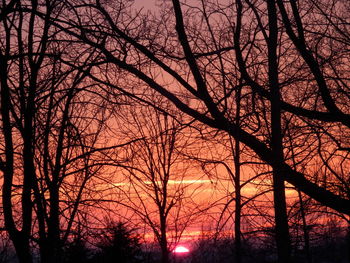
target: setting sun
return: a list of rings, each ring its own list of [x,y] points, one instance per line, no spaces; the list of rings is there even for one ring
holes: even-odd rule
[[[189,249],[183,246],[177,246],[173,251],[173,253],[188,253],[189,251]]]

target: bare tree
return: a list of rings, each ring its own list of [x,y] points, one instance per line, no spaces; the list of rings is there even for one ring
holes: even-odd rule
[[[34,126],[35,100],[38,89],[37,84],[41,78],[37,75],[43,63],[48,43],[48,37],[49,27],[48,20],[39,19],[44,28],[34,35],[34,24],[38,19],[34,13],[28,14],[21,9],[21,2],[16,2],[16,11],[8,12],[2,21],[3,33],[1,55],[1,104],[2,136],[4,144],[2,162],[2,171],[4,175],[2,194],[2,198],[5,222],[5,226],[16,249],[18,257],[21,262],[31,262],[29,243],[32,225],[32,189],[38,194],[35,182],[35,173],[34,154],[32,146],[34,142]],[[20,196],[22,207],[20,222],[21,226],[17,227],[14,217],[14,208],[12,202],[14,196],[13,189],[15,183],[21,186]],[[51,15],[52,9],[51,5],[46,5],[48,11],[47,18]],[[24,164],[16,173],[17,160]],[[42,208],[40,201],[37,197],[35,200],[40,212]],[[18,172],[24,175],[18,180],[13,179]],[[33,9],[38,9],[38,3],[33,2]],[[21,157],[17,156],[16,152],[22,152]],[[17,98],[12,98],[15,93]]]
[[[349,112],[348,56],[349,30],[348,13],[338,10],[349,10],[349,5],[342,0],[326,1],[250,1],[200,1],[195,4],[173,0],[171,6],[166,4],[160,7],[162,11],[159,17],[143,14],[132,9],[128,2],[118,1],[111,3],[100,1],[77,0],[62,2],[61,17],[49,17],[42,9],[33,8],[32,17],[37,16],[50,22],[52,26],[69,34],[79,47],[76,56],[85,55],[86,50],[99,53],[93,71],[82,69],[92,79],[101,85],[106,85],[127,95],[166,112],[168,108],[154,101],[154,93],[149,90],[155,91],[193,119],[214,129],[224,131],[253,150],[260,159],[271,167],[274,189],[274,202],[276,222],[276,235],[280,262],[289,262],[290,248],[285,197],[285,181],[321,204],[343,214],[350,215],[350,202],[347,190],[350,182],[335,168],[336,164],[324,160],[325,154],[341,151],[348,154]],[[2,103],[2,116],[6,146],[6,162],[13,162],[13,151],[9,115],[11,110]],[[234,113],[237,106],[233,96],[238,87],[242,88],[242,107],[239,124]],[[321,160],[326,168],[322,184],[318,174],[313,173],[312,165],[316,165]],[[297,151],[294,164],[286,153],[291,142]],[[315,138],[320,138],[319,150],[300,153],[307,148],[301,144],[316,146]],[[6,101],[10,97],[6,92],[7,83],[2,82],[2,101]],[[24,183],[24,200],[29,201],[31,187]],[[301,134],[295,133],[286,141],[286,130],[306,130]],[[28,226],[29,210],[23,214],[23,222]],[[10,193],[9,182],[5,180],[4,191]],[[1,14],[8,14],[10,9],[4,10]],[[2,72],[6,77],[7,71],[3,67]],[[11,178],[11,172],[4,178]],[[9,55],[5,49],[5,58]]]
[[[325,124],[334,123],[342,130],[348,130],[348,121],[347,96],[339,96],[340,92],[347,95],[346,65],[338,59],[347,57],[347,52],[337,56],[333,50],[319,51],[326,41],[331,41],[339,47],[344,47],[344,35],[338,39],[339,29],[348,27],[334,9],[329,10],[336,16],[337,24],[330,16],[325,26],[320,22],[322,11],[332,5],[345,6],[341,1],[335,1],[328,5],[317,4],[311,1],[299,5],[294,1],[235,1],[222,4],[215,2],[194,6],[174,0],[171,8],[164,7],[164,15],[160,20],[148,21],[139,13],[134,16],[113,16],[113,7],[118,15],[124,12],[122,4],[107,7],[101,2],[91,3],[83,2],[74,9],[77,14],[86,8],[103,22],[103,26],[79,21],[78,25],[66,20],[54,21],[55,25],[69,32],[73,36],[91,46],[97,48],[104,54],[106,64],[113,64],[124,72],[130,73],[129,78],[144,84],[139,91],[129,89],[126,82],[123,88],[125,93],[131,93],[141,100],[150,102],[145,91],[149,87],[168,99],[180,110],[195,119],[213,128],[226,131],[235,138],[250,147],[261,159],[272,167],[274,190],[274,203],[276,222],[276,237],[280,262],[290,262],[290,245],[286,209],[284,181],[286,181],[324,205],[343,213],[349,214],[350,198],[337,193],[333,187],[320,186],[308,170],[304,170],[290,164],[284,153],[284,132],[288,124],[282,122],[283,116],[292,115],[296,116],[298,124],[305,125],[304,118],[313,123],[321,122]],[[236,86],[227,87],[225,78],[215,81],[213,72],[217,72],[219,76],[232,76],[243,80],[242,84],[251,96],[251,106],[244,109],[247,121],[238,126],[231,111],[235,104],[226,104]],[[96,31],[107,40],[101,43],[93,39]],[[345,148],[346,141],[336,139],[333,144]],[[333,28],[338,33],[328,36],[329,28]],[[335,61],[340,62],[342,68],[332,66]],[[207,6],[212,12],[212,18],[206,13]],[[299,85],[303,87],[301,92],[294,92]],[[66,29],[72,26],[77,26],[75,31]],[[115,43],[113,50],[110,43]]]
[[[9,234],[20,262],[32,262],[31,250],[38,245],[42,262],[58,262],[61,258],[61,249],[75,225],[75,220],[79,214],[78,207],[82,204],[85,193],[93,191],[88,187],[92,178],[100,173],[104,164],[104,155],[118,147],[108,141],[101,135],[106,127],[104,123],[109,117],[108,110],[101,101],[102,97],[96,97],[95,86],[86,80],[96,53],[92,52],[78,61],[68,53],[75,51],[69,42],[61,39],[56,29],[49,23],[50,17],[56,17],[60,11],[59,2],[51,1],[18,1],[14,5],[11,12],[7,12],[1,22],[1,75],[1,161],[0,167],[3,174],[2,199],[5,229]],[[45,11],[45,17],[38,16],[35,11]]]
[[[122,193],[120,204],[126,208],[133,211],[136,217],[149,227],[154,234],[155,238],[161,249],[162,263],[170,262],[170,251],[180,239],[185,230],[193,221],[195,216],[199,214],[199,204],[194,205],[193,197],[200,192],[200,188],[195,184],[201,182],[200,178],[196,179],[189,164],[183,157],[181,153],[188,144],[188,140],[183,133],[185,128],[167,114],[161,113],[150,107],[133,105],[131,115],[126,111],[122,111],[123,118],[119,119],[124,125],[122,131],[129,140],[139,139],[130,146],[128,161],[122,164],[122,172],[126,180],[119,186]],[[133,217],[132,221],[139,220]]]

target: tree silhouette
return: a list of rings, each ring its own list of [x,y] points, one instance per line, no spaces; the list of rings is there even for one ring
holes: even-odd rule
[[[320,185],[310,171],[292,166],[284,154],[284,131],[294,125],[316,125],[320,122],[325,125],[335,124],[343,131],[348,129],[347,96],[339,96],[340,93],[347,94],[346,65],[338,59],[348,57],[344,52],[340,55],[334,50],[329,50],[324,43],[331,40],[337,47],[345,47],[344,35],[338,38],[341,30],[345,28],[342,18],[332,6],[346,6],[342,1],[334,1],[330,4],[318,4],[311,1],[298,4],[294,1],[237,1],[221,4],[214,2],[193,6],[173,0],[171,7],[163,6],[164,15],[160,19],[146,20],[138,13],[134,16],[117,16],[113,14],[126,14],[129,10],[127,6],[119,5],[106,7],[102,2],[91,3],[88,7],[95,17],[99,17],[106,29],[80,21],[74,24],[64,19],[54,24],[89,46],[99,49],[104,56],[106,64],[115,66],[139,84],[139,91],[131,89],[127,82],[117,88],[153,105],[147,96],[147,89],[151,88],[166,98],[180,110],[196,120],[216,129],[225,131],[252,149],[261,159],[272,167],[276,224],[276,236],[281,263],[289,261],[290,247],[286,209],[284,185],[285,181],[324,205],[342,213],[349,214],[350,201],[347,196],[340,194],[333,188]],[[246,107],[241,117],[245,120],[241,126],[237,125],[231,110],[235,107],[234,103],[226,103],[237,88],[237,81],[228,81],[234,79],[242,79],[243,92],[250,100],[250,107]],[[330,134],[333,139],[332,146],[341,149],[347,148],[339,138],[336,130]],[[323,9],[330,11],[334,17],[329,15],[327,24],[320,22]],[[209,28],[204,14],[210,10],[212,16]],[[100,42],[93,39],[96,32],[107,41]],[[166,76],[171,82],[155,77],[151,72],[157,72],[157,76]],[[284,121],[290,117],[296,118],[291,124]],[[76,30],[67,30],[67,26],[75,26]],[[329,28],[333,28],[335,33],[329,36]],[[78,14],[83,9],[79,6],[75,10]],[[115,43],[114,49],[110,49],[110,43]],[[343,66],[333,66],[336,61]],[[298,138],[292,143],[298,146]],[[217,76],[226,76],[218,81]],[[337,180],[336,176],[326,180]]]
[[[62,247],[71,233],[79,216],[85,193],[92,194],[93,190],[87,190],[92,178],[100,173],[104,163],[100,156],[119,147],[112,144],[107,144],[101,134],[105,129],[104,123],[109,115],[101,99],[92,95],[95,91],[93,86],[85,82],[92,63],[96,54],[92,52],[80,60],[80,65],[71,65],[74,60],[70,55],[74,48],[56,38],[57,31],[49,22],[49,16],[57,16],[59,9],[55,1],[38,2],[34,1],[17,1],[11,12],[5,11],[11,6],[4,6],[4,17],[1,26],[1,31],[4,36],[1,40],[1,77],[1,129],[0,168],[3,175],[2,196],[4,223],[15,248],[20,262],[33,262],[31,248],[37,244],[42,262],[60,262],[62,255]],[[43,9],[47,12],[42,19],[36,12]]]
[[[130,1],[98,1],[88,0],[58,1],[30,0],[16,1],[10,0],[0,3],[0,112],[1,116],[0,167],[3,176],[2,199],[5,227],[13,243],[20,262],[32,262],[31,249],[34,243],[39,246],[43,263],[60,260],[63,243],[68,239],[84,195],[87,185],[109,165],[117,147],[104,138],[108,132],[108,119],[110,110],[131,99],[153,107],[165,115],[174,116],[184,113],[197,125],[204,125],[214,131],[225,132],[235,140],[237,145],[246,145],[269,167],[273,186],[275,218],[275,234],[280,262],[290,262],[290,247],[285,190],[286,183],[316,201],[324,210],[328,208],[344,217],[350,215],[350,183],[348,174],[349,134],[350,123],[349,102],[349,4],[344,0],[321,1],[243,0],[190,2],[175,0],[157,6],[160,15],[134,10]]]
[[[142,258],[140,245],[138,236],[133,233],[135,232],[131,229],[128,229],[125,223],[120,222],[116,223],[109,223],[106,229],[102,231],[99,235],[100,235],[99,240],[97,245],[101,251],[96,255],[94,256],[93,261],[98,262],[107,262],[134,263],[141,262]]]
[[[122,199],[116,201],[132,212],[134,221],[140,221],[147,226],[153,234],[161,252],[161,262],[166,263],[170,262],[170,252],[175,244],[179,241],[186,228],[192,223],[193,219],[199,212],[200,204],[195,204],[194,197],[200,190],[198,186],[192,186],[196,179],[192,175],[191,165],[181,154],[189,144],[190,139],[185,137],[186,127],[178,122],[179,120],[156,110],[152,107],[133,105],[133,112],[128,113],[128,108],[118,114],[123,115],[120,120],[125,126],[118,131],[124,134],[128,141],[134,140],[136,142],[130,145],[127,155],[129,159],[121,165],[121,172],[125,178],[123,185],[120,190]]]

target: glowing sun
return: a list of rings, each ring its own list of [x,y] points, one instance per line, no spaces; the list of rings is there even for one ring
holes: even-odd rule
[[[183,246],[178,246],[172,251],[175,253],[188,253],[189,251],[189,249]]]

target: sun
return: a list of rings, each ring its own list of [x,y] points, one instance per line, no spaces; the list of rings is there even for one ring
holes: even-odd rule
[[[189,251],[189,249],[184,246],[176,246],[174,250],[173,249],[173,253],[188,253]]]

